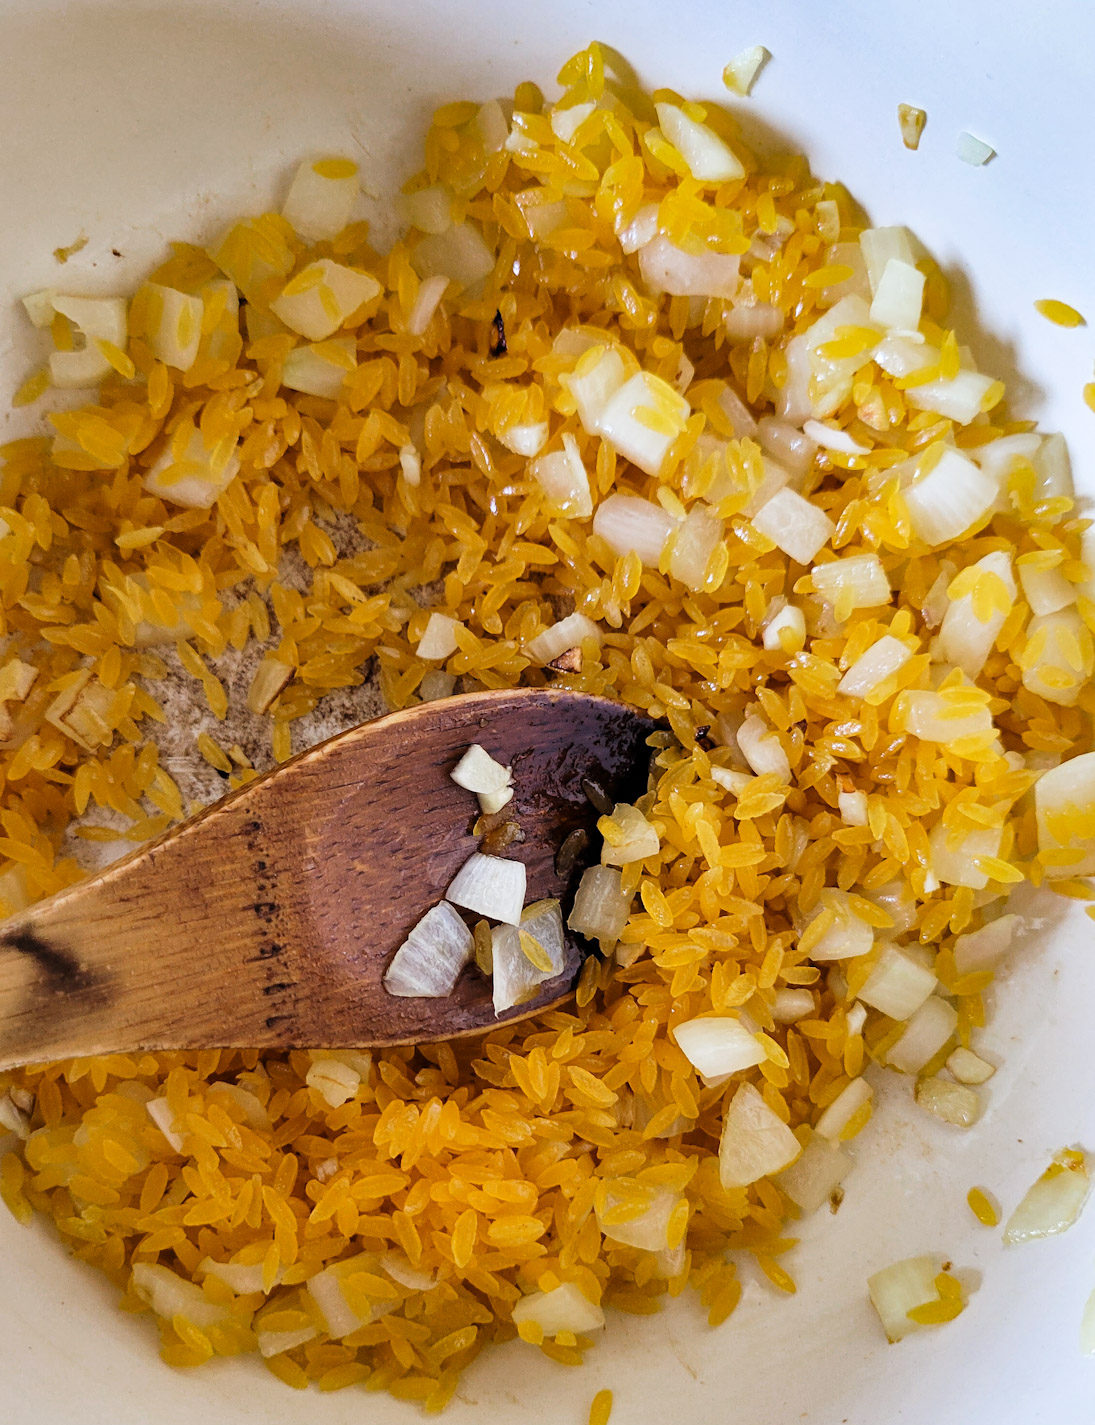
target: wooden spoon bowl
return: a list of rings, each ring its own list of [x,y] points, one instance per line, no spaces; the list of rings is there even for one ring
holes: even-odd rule
[[[508,809],[525,837],[500,853],[527,865],[527,901],[558,896],[566,913],[582,868],[597,856],[596,811],[583,784],[592,778],[613,801],[632,800],[646,790],[652,722],[619,703],[567,691],[521,690],[471,694],[425,704],[366,723],[304,752],[95,876],[17,915],[0,927],[0,1069],[28,1062],[139,1049],[346,1047],[409,1044],[464,1036],[539,1012],[570,995],[589,945],[568,933],[564,972],[545,984],[536,998],[495,1018],[489,980],[471,965],[445,998],[401,998],[388,994],[382,983],[385,968],[413,925],[440,899],[458,869],[479,844],[471,829],[479,814],[475,798],[448,776],[465,749],[475,741],[513,769],[515,795]],[[564,838],[579,826],[591,831],[591,849],[561,876],[554,861]]]

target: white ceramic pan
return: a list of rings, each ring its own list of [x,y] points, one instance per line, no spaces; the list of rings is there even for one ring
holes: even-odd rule
[[[550,87],[561,60],[595,37],[626,53],[646,82],[717,97],[723,63],[746,44],[764,42],[774,54],[747,107],[747,132],[809,153],[817,173],[843,179],[877,222],[907,222],[956,278],[967,334],[981,367],[1022,383],[1016,404],[1069,437],[1078,486],[1095,493],[1095,416],[1080,400],[1095,359],[1095,331],[1055,328],[1032,311],[1035,299],[1060,296],[1095,318],[1091,77],[1095,63],[1095,6],[1088,0],[1043,0],[1037,7],[959,0],[740,3],[736,0],[558,0],[532,5],[500,0],[0,0],[0,440],[16,432],[6,401],[22,376],[28,348],[11,300],[57,278],[53,249],[88,238],[65,273],[89,290],[125,290],[173,237],[208,237],[222,218],[270,200],[296,157],[319,150],[354,151],[378,196],[416,157],[428,111],[441,99],[502,94],[526,76]],[[1093,924],[1035,900],[1036,922],[998,985],[987,1047],[1003,1058],[984,1121],[965,1136],[936,1123],[893,1092],[857,1145],[859,1162],[840,1215],[812,1219],[791,1261],[800,1291],[788,1300],[750,1276],[739,1311],[714,1332],[687,1298],[659,1317],[615,1319],[582,1372],[557,1367],[518,1341],[471,1369],[448,1414],[453,1425],[583,1421],[596,1388],[615,1390],[614,1424],[668,1420],[749,1425],[1085,1425],[1095,1418],[1095,1361],[1078,1353],[1079,1315],[1095,1280],[1095,1208],[1065,1237],[1008,1250],[968,1212],[966,1191],[980,1182],[1009,1209],[1062,1145],[1095,1141]],[[107,1284],[70,1260],[44,1227],[21,1228],[0,1211],[0,1420],[7,1425],[230,1425],[409,1421],[417,1410],[382,1395],[291,1393],[247,1358],[180,1375],[160,1363],[150,1322],[116,1314]],[[967,1311],[949,1326],[888,1347],[865,1297],[866,1276],[900,1257],[937,1250],[984,1275]],[[899,101],[922,105],[930,115],[919,153],[906,153],[896,132]],[[989,141],[1000,155],[982,170],[957,161],[954,141],[964,128]]]

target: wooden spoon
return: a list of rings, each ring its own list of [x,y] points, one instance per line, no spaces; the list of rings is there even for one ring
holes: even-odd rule
[[[413,925],[435,904],[478,842],[471,829],[479,813],[475,798],[448,775],[471,742],[513,767],[515,795],[508,809],[526,837],[501,853],[526,863],[529,900],[558,895],[566,915],[581,869],[597,856],[596,816],[586,790],[590,778],[613,800],[632,800],[646,788],[651,722],[620,703],[562,690],[479,692],[425,704],[359,726],[301,754],[91,878],[13,917],[0,928],[0,1069],[31,1062],[130,1050],[219,1047],[338,1047],[412,1044],[475,1034],[496,1025],[489,981],[472,965],[446,998],[399,998],[386,993],[383,971]],[[562,1001],[571,993],[589,945],[568,935],[565,969],[535,999],[500,1016],[501,1022],[521,1019]],[[590,830],[590,851],[562,876],[554,859],[564,838],[579,826]]]

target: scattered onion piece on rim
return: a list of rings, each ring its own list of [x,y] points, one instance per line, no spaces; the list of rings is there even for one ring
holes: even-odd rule
[[[1006,1223],[1003,1236],[1005,1243],[1010,1245],[1059,1234],[1073,1225],[1079,1216],[1092,1186],[1085,1153],[1066,1148],[1058,1153],[1051,1164],[1027,1192]]]

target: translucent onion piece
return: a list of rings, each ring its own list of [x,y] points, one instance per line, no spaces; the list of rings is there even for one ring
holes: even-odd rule
[[[615,805],[611,814],[603,816],[598,820],[598,828],[603,838],[601,861],[605,866],[623,866],[658,855],[660,848],[660,840],[657,830],[635,806],[625,803]]]
[[[873,353],[873,360],[878,367],[892,377],[902,378],[936,364],[940,358],[940,350],[912,334],[892,332],[886,334]]]
[[[756,1036],[737,1017],[725,1016],[698,1017],[678,1025],[672,1030],[677,1045],[704,1080],[720,1080],[765,1061],[765,1050]]]
[[[882,330],[871,322],[868,305],[860,295],[852,294],[840,300],[818,319],[802,334],[807,348],[809,367],[809,409],[804,413],[821,420],[836,413],[850,393],[854,377],[859,370],[870,362],[874,348],[883,336]],[[831,343],[841,344],[847,331],[863,334],[863,339],[854,343],[848,354],[832,355]],[[787,354],[790,363],[791,352],[789,348]]]
[[[577,933],[598,941],[603,952],[609,953],[617,943],[629,917],[632,897],[622,890],[620,870],[614,867],[592,866],[583,873],[567,923],[568,927]]]
[[[1019,579],[1026,600],[1035,615],[1042,616],[1055,613],[1076,601],[1076,586],[1066,579],[1058,567],[1041,568],[1038,564],[1025,562],[1022,556],[1018,562]]]
[[[529,465],[529,472],[539,484],[556,512],[572,518],[587,518],[594,513],[588,475],[574,436],[566,432],[562,438],[563,449],[539,456]]]
[[[753,528],[771,540],[790,558],[802,564],[809,564],[835,533],[835,526],[825,513],[793,490],[785,488],[778,491],[752,518]]]
[[[453,226],[440,233],[425,236],[415,249],[413,259],[416,268],[424,278],[442,276],[448,279],[460,290],[477,288],[494,271],[495,254],[476,225],[469,221]]]
[[[474,852],[460,869],[446,892],[446,899],[454,904],[493,920],[513,925],[520,924],[526,886],[526,871],[523,863]]]
[[[961,668],[973,680],[980,674],[1011,609],[1017,591],[1009,552],[993,551],[971,566],[978,576],[977,585],[967,593],[949,602],[940,627],[935,653],[940,660]]]
[[[535,996],[541,986],[559,972],[553,968],[541,969],[532,963],[522,946],[519,929],[512,925],[498,925],[491,932],[491,949],[493,1002],[495,1014],[499,1015]]]
[[[838,812],[845,825],[852,826],[867,826],[869,821],[869,812],[866,792],[859,790],[838,793]]]
[[[206,1256],[199,1264],[198,1271],[205,1275],[214,1277],[223,1282],[236,1294],[241,1295],[263,1292],[265,1293],[281,1282],[282,1272],[278,1271],[274,1281],[269,1288],[264,1286],[264,1267],[262,1262],[251,1264],[232,1262],[220,1263]]]
[[[324,1101],[331,1108],[341,1107],[355,1097],[361,1081],[361,1076],[355,1069],[337,1059],[322,1057],[314,1060],[306,1075],[306,1082]],[[410,981],[412,973],[410,965],[405,964],[401,967],[403,981]],[[391,994],[409,993],[405,990],[395,989],[385,984]],[[411,990],[412,994],[433,994],[433,991]]]
[[[998,437],[971,451],[971,455],[986,473],[1003,485],[1018,466],[1025,462],[1031,462],[1042,443],[1042,437],[1034,432],[1022,432],[1011,435]]]
[[[492,100],[481,105],[474,121],[486,153],[490,154],[498,152],[505,148],[510,132],[510,126],[506,112],[498,100]]]
[[[723,69],[723,80],[727,88],[741,97],[747,97],[757,76],[764,65],[771,57],[770,53],[763,45],[755,45],[741,51]]]
[[[29,1120],[27,1114],[20,1110],[8,1094],[0,1095],[0,1127],[24,1141],[28,1139],[30,1133]]]
[[[736,344],[749,343],[758,337],[770,342],[783,331],[785,320],[782,310],[772,303],[740,302],[724,313],[723,324],[728,340]]]
[[[654,239],[658,231],[658,204],[647,204],[640,208],[625,226],[620,227],[617,235],[623,252],[629,254],[636,252]]]
[[[877,293],[888,263],[892,260],[897,260],[909,266],[916,266],[910,233],[906,228],[899,226],[865,229],[859,236],[859,244],[866,265],[868,278],[872,295]]]
[[[282,1354],[314,1339],[319,1333],[318,1327],[311,1325],[287,1331],[264,1330],[260,1324],[256,1323],[255,1332],[256,1340],[260,1354],[266,1359]]]
[[[796,484],[811,470],[817,451],[817,442],[806,431],[776,417],[766,416],[757,421],[756,438],[764,451],[797,478]],[[818,426],[817,422],[806,423]]]
[[[1027,642],[1018,657],[1024,687],[1040,697],[1062,706],[1074,706],[1095,674],[1095,645],[1090,628],[1075,608],[1069,606],[1049,615],[1032,617],[1027,629]]]
[[[972,1087],[936,1076],[929,1076],[918,1081],[915,1092],[916,1102],[942,1121],[957,1127],[966,1128],[972,1127],[979,1119],[983,1110],[981,1098]]]
[[[334,239],[350,221],[360,188],[358,164],[342,156],[303,161],[297,169],[282,207],[282,215],[302,237],[313,242]]]
[[[282,385],[289,389],[331,400],[338,398],[347,375],[357,369],[356,340],[350,336],[332,338],[322,343],[306,344],[289,351],[282,368]]]
[[[693,178],[702,182],[722,183],[745,177],[745,169],[733,151],[706,125],[688,117],[680,107],[669,103],[656,103],[656,108],[659,124],[665,137],[680,153]]]
[[[996,151],[990,145],[966,131],[960,131],[956,143],[956,154],[960,160],[972,166],[982,166],[991,160],[996,155]]]
[[[834,1143],[814,1133],[809,1137],[800,1157],[776,1178],[777,1184],[799,1208],[803,1214],[809,1215],[828,1203],[834,1190],[840,1185],[854,1166],[854,1159]]]
[[[957,1012],[950,1003],[933,995],[911,1017],[904,1032],[890,1051],[886,1061],[890,1067],[906,1073],[917,1073],[939,1053],[955,1032],[957,1025]]]
[[[909,388],[903,393],[907,404],[919,410],[935,412],[963,425],[969,424],[982,410],[983,403],[995,379],[972,370],[962,370],[951,380],[933,380]]]
[[[240,464],[237,447],[224,445],[212,449],[207,445],[201,431],[192,426],[180,459],[176,459],[173,452],[174,440],[146,474],[143,483],[146,490],[164,500],[188,508],[211,508],[238,473]]]
[[[595,341],[592,346],[588,346],[581,333],[564,330],[554,344],[560,355],[563,335],[583,341],[584,350],[574,353],[579,356],[574,371],[560,374],[560,384],[569,392],[575,403],[580,422],[587,433],[601,434],[601,418],[612,396],[623,387],[628,377],[628,371],[619,351],[613,346]]]
[[[598,506],[593,521],[593,531],[618,554],[636,553],[645,566],[657,568],[663,550],[676,521],[659,505],[637,496],[616,493],[611,495]]]
[[[870,320],[888,329],[915,330],[919,327],[925,282],[925,277],[914,265],[899,258],[889,258],[875,289],[870,309]]]
[[[229,1315],[227,1309],[208,1300],[199,1286],[161,1265],[139,1261],[132,1267],[132,1284],[135,1291],[162,1320],[169,1322],[178,1315],[200,1330],[219,1324]]]
[[[968,704],[962,697],[963,689],[955,689],[952,696],[946,691],[916,690],[903,693],[901,705],[905,731],[925,741],[954,745],[959,739],[977,738],[990,738],[995,734],[991,712],[987,705]]]
[[[547,440],[549,431],[548,422],[519,423],[496,433],[502,445],[516,454],[529,458],[537,455]]]
[[[433,275],[425,278],[421,283],[407,318],[407,331],[413,335],[422,335],[427,329],[438,309],[449,285],[449,278],[443,275]]]
[[[815,1125],[815,1134],[834,1142],[841,1140],[848,1126],[864,1106],[872,1101],[873,1087],[865,1078],[858,1077],[851,1080],[819,1117]]]
[[[555,1337],[563,1331],[578,1335],[601,1329],[605,1326],[604,1312],[598,1304],[590,1302],[577,1285],[571,1282],[566,1282],[549,1291],[531,1293],[522,1297],[513,1307],[512,1318],[518,1328],[527,1325],[538,1329],[545,1338]]]
[[[813,566],[810,572],[814,590],[834,605],[838,619],[858,608],[879,607],[890,602],[892,590],[878,555],[864,554],[844,557]]]
[[[995,1066],[967,1048],[961,1046],[952,1052],[946,1062],[946,1068],[959,1083],[964,1084],[980,1085],[992,1077],[996,1070]]]
[[[1049,876],[1085,876],[1095,874],[1095,753],[1087,753],[1070,759],[1043,773],[1035,785],[1034,791],[1038,844]]]
[[[280,294],[270,305],[273,312],[287,327],[313,342],[322,341],[331,336],[383,290],[380,283],[372,275],[327,259],[321,259],[306,266],[287,283]]]
[[[813,996],[808,989],[778,989],[775,993],[771,1008],[773,1018],[777,1023],[788,1024],[813,1013],[815,1008]]]
[[[723,1189],[744,1187],[789,1166],[801,1152],[800,1144],[788,1126],[772,1111],[756,1088],[749,1084],[741,1084],[726,1109],[719,1150],[720,1178]]]
[[[145,1105],[148,1115],[160,1130],[170,1147],[177,1153],[182,1153],[184,1144],[183,1137],[178,1130],[175,1115],[166,1098],[161,1097],[148,1100]]]
[[[820,916],[827,916],[829,924],[819,939],[810,946],[809,957],[816,961],[829,961],[851,958],[868,953],[873,946],[874,934],[872,927],[857,914],[849,894],[837,888],[826,888],[821,893],[817,911],[808,921],[804,931]]]
[[[407,997],[441,997],[450,994],[464,966],[470,961],[473,943],[472,934],[463,920],[449,904],[443,902],[427,912],[411,931],[394,956],[384,975],[384,986],[390,994]],[[521,863],[504,862],[507,866]],[[448,893],[451,900],[453,886]]]
[[[669,553],[669,574],[695,592],[703,588],[706,572],[716,548],[723,542],[724,524],[698,503],[689,512],[683,521],[671,531]]]
[[[597,1223],[603,1235],[613,1241],[651,1252],[669,1250],[669,1232],[674,1212],[684,1199],[680,1193],[666,1188],[661,1189],[645,1187],[629,1179],[610,1179],[605,1184],[603,1201],[596,1206]],[[633,1215],[628,1209],[640,1206],[646,1201],[639,1215]]]
[[[563,143],[570,143],[581,124],[595,111],[596,105],[593,100],[566,105],[556,104],[551,111],[550,121],[552,130]]]
[[[496,760],[480,744],[471,744],[450,773],[451,779],[458,785],[474,793],[497,792],[507,788],[512,780],[512,769]]]
[[[525,651],[530,658],[545,666],[570,649],[577,647],[588,641],[594,641],[599,648],[602,640],[602,634],[599,626],[583,614],[575,613],[553,624],[526,644]]]
[[[306,1289],[322,1316],[328,1333],[333,1339],[338,1340],[379,1319],[389,1311],[395,1303],[389,1299],[373,1303],[368,1315],[362,1316],[351,1306],[344,1293],[342,1284],[344,1279],[358,1273],[375,1271],[375,1257],[370,1253],[362,1253],[355,1257],[342,1260],[311,1277],[305,1284]]]
[[[938,1300],[936,1279],[942,1268],[941,1259],[933,1256],[922,1256],[899,1261],[869,1277],[867,1285],[871,1301],[880,1319],[888,1340],[894,1344],[907,1335],[925,1328],[910,1317],[908,1312]]]
[[[688,403],[669,383],[647,372],[637,372],[610,396],[600,412],[597,421],[597,430],[618,453],[649,475],[659,475],[671,445],[682,432],[690,411]]]
[[[972,830],[962,829],[955,832],[939,822],[929,835],[931,869],[938,881],[944,884],[964,886],[981,891],[988,884],[989,876],[979,865],[983,858],[995,858],[999,856],[1002,838],[1002,829],[989,827]]]
[[[458,645],[455,630],[462,625],[459,621],[440,613],[434,612],[430,616],[417,648],[417,657],[424,659],[433,660],[446,658],[457,651]]]
[[[742,723],[736,734],[737,745],[747,763],[757,776],[769,773],[777,775],[784,782],[790,780],[790,766],[786,752],[778,735],[763,718],[751,713]]]
[[[402,211],[408,224],[427,234],[443,234],[452,224],[452,196],[442,185],[432,185],[402,197],[401,202]]]
[[[869,453],[870,447],[861,444],[845,431],[816,420],[806,420],[803,425],[803,434],[807,436],[819,446],[825,449],[854,456]]]
[[[907,1021],[937,988],[936,976],[895,946],[886,945],[857,997],[890,1018]]]
[[[51,291],[49,300],[54,312],[67,318],[84,340],[84,345],[73,351],[54,351],[49,358],[50,377],[54,386],[63,389],[77,389],[95,385],[110,374],[112,366],[96,343],[103,340],[123,352],[126,346],[128,329],[126,299],[118,297],[78,297]]]
[[[883,683],[902,668],[914,653],[905,643],[887,633],[869,647],[844,674],[836,690],[847,697],[868,698]]]
[[[898,104],[899,126],[903,143],[906,148],[915,151],[919,146],[921,136],[927,120],[927,115],[924,109],[904,104]]]
[[[137,298],[143,310],[144,334],[154,356],[165,364],[181,371],[189,371],[197,357],[202,334],[204,303],[201,298],[150,281],[140,289]]]
[[[786,604],[764,623],[762,634],[762,644],[768,650],[796,652],[804,648],[806,636],[806,620],[802,609],[792,604]]]
[[[638,250],[639,269],[644,283],[653,294],[665,293],[671,296],[706,297],[730,299],[738,292],[739,282],[739,256],[717,252],[691,253],[679,247],[663,234],[658,234]]]
[[[431,669],[424,674],[418,689],[419,696],[423,702],[432,701],[451,696],[455,688],[455,676],[443,670],[437,669]]]
[[[1037,491],[1038,498],[1045,499],[1063,496],[1070,498],[1075,494],[1068,447],[1063,434],[1053,433],[1042,439],[1033,455],[1032,460],[1038,480]]]
[[[1085,1154],[1072,1150],[1064,1150],[1055,1156],[1054,1161],[1028,1191],[1006,1223],[1003,1236],[1006,1244],[1013,1244],[1059,1234],[1071,1227],[1078,1217],[1088,1196],[1091,1184]]]
[[[914,531],[926,544],[937,546],[955,540],[983,518],[995,504],[998,488],[994,481],[958,450],[947,448],[927,475],[905,489],[904,496]]]
[[[384,1271],[397,1283],[413,1291],[430,1291],[438,1284],[436,1278],[413,1267],[406,1257],[395,1251],[380,1253],[379,1261]]]

